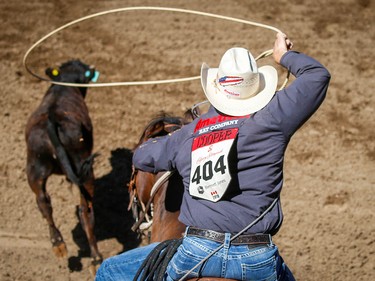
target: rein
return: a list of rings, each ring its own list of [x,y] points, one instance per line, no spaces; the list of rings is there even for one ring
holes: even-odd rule
[[[138,229],[142,232],[148,229],[152,224],[152,213],[150,218],[148,214],[149,211],[152,206],[152,203],[156,194],[159,190],[169,179],[173,175],[174,171],[166,171],[154,184],[150,192],[150,197],[146,205],[142,201],[138,199],[137,193],[136,182],[137,175],[139,170],[132,166],[132,172],[131,179],[128,185],[128,189],[131,196],[129,201],[128,210],[132,209],[133,215],[135,222],[131,229],[132,231],[136,231]],[[179,129],[183,126],[183,121],[178,118],[178,123],[175,119],[173,124],[174,121],[163,121],[163,126],[157,131],[141,137],[141,140],[146,141],[151,138],[157,137],[163,131],[169,134]],[[142,212],[138,212],[139,205],[141,206]],[[145,219],[146,221],[145,226],[141,227]]]
[[[134,281],[138,281],[136,280],[143,281],[151,280],[158,281],[163,281],[168,264],[171,259],[176,252],[178,247],[182,244],[182,239],[171,239],[162,242],[155,247],[144,261],[138,270],[133,280]]]
[[[156,194],[159,190],[162,185],[167,182],[169,178],[173,175],[174,171],[167,171],[156,181],[151,190],[150,194],[150,198],[147,203],[145,207],[143,203],[143,202],[137,199],[135,180],[129,183],[129,187],[130,189],[130,184],[132,184],[133,191],[133,195],[132,196],[133,200],[130,201],[129,205],[132,204],[137,203],[137,201],[141,203],[142,208],[142,212],[136,219],[136,221],[130,230],[135,231],[140,228],[141,224],[142,224],[144,219],[149,223],[151,222],[150,227],[152,223],[153,222],[148,219],[148,214],[147,214],[150,209],[151,205]],[[135,176],[138,170],[134,168],[134,170]],[[134,200],[135,197],[135,202]]]
[[[130,198],[128,208],[128,212],[131,208],[133,217],[136,223],[138,223],[140,219],[140,214],[138,208],[140,204],[143,213],[142,215],[142,219],[141,224],[144,218],[145,220],[146,218],[146,223],[148,224],[152,223],[152,221],[148,215],[148,208],[146,211],[146,207],[142,201],[138,199],[136,187],[136,178],[138,171],[132,165],[132,172],[131,179],[128,185],[128,189],[130,196]],[[148,227],[141,229],[142,230],[148,229],[149,225]]]

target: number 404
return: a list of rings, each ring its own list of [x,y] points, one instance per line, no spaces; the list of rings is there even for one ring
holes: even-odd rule
[[[202,178],[205,181],[211,180],[214,175],[214,173],[219,173],[224,174],[226,171],[227,167],[224,162],[224,155],[221,155],[217,160],[215,164],[210,160],[206,162],[202,165],[198,165],[195,170],[191,181],[194,183],[199,184]]]

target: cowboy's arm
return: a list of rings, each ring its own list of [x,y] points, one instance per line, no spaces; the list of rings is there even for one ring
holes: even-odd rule
[[[309,119],[313,113],[317,110],[324,99],[326,94],[330,79],[330,75],[326,68],[314,59],[304,54],[291,51],[287,51],[282,56],[280,60],[280,64],[289,70],[296,78],[290,86],[276,93],[275,97],[269,105],[268,109],[270,114],[274,117],[274,121],[279,125],[287,138],[291,137],[293,133]]]
[[[174,152],[176,147],[175,140],[171,138],[171,135],[166,135],[166,136],[154,138],[147,141],[141,145],[134,151],[133,160],[133,164],[137,169],[148,172],[155,173],[162,171],[168,171],[174,169],[173,158]]]

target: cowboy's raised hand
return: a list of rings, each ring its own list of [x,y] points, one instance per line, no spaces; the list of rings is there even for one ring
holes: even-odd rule
[[[275,43],[274,42],[273,54],[274,60],[279,64],[282,57],[288,50],[292,49],[293,45],[293,44],[287,36],[286,34],[279,32],[278,34],[277,32],[277,37]]]

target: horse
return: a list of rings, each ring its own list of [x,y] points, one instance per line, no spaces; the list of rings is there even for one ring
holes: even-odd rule
[[[130,197],[130,201],[128,210],[132,209],[134,217],[136,221],[132,228],[133,231],[146,231],[152,223],[150,242],[159,242],[174,238],[181,237],[185,229],[185,225],[179,222],[178,218],[183,192],[183,186],[181,178],[178,173],[173,173],[168,179],[163,181],[163,177],[167,173],[161,172],[154,174],[138,170],[133,168],[131,180],[128,186]],[[140,138],[133,151],[144,142],[151,138],[166,135],[182,127],[186,122],[184,118],[171,116],[163,112],[151,120],[142,133]],[[158,180],[162,181],[156,192],[151,194],[152,189],[154,185]],[[146,223],[142,220],[146,218]]]
[[[186,227],[178,220],[183,191],[183,185],[182,180],[178,173],[162,172],[155,174],[137,170],[133,167],[131,178],[128,187],[130,198],[128,210],[132,210],[135,223],[132,228],[133,231],[137,231],[143,234],[152,224],[151,231],[151,235],[148,242],[158,242],[174,238],[181,237]],[[145,127],[138,142],[133,149],[133,151],[148,139],[169,134],[181,128],[182,126],[190,123],[201,115],[201,106],[209,102],[203,101],[186,110],[182,117],[172,116],[164,112],[153,118]],[[152,195],[153,187],[157,182],[156,190]]]
[[[96,238],[94,234],[94,214],[93,209],[94,183],[93,162],[97,154],[92,154],[93,144],[93,129],[87,106],[84,100],[88,87],[69,87],[53,84],[48,89],[37,109],[32,113],[27,122],[25,130],[25,136],[27,151],[26,171],[28,183],[36,198],[37,205],[43,217],[48,223],[53,252],[58,257],[67,257],[67,248],[62,235],[56,226],[52,214],[51,198],[47,192],[47,180],[52,174],[65,175],[68,181],[77,185],[80,191],[80,204],[78,209],[81,225],[86,235],[89,245],[92,259],[91,264],[95,269],[102,261],[102,256],[98,249]],[[79,83],[90,83],[98,73],[95,68],[85,64],[78,60],[71,60],[62,64],[57,68],[48,68],[44,71],[52,80],[60,82]]]

